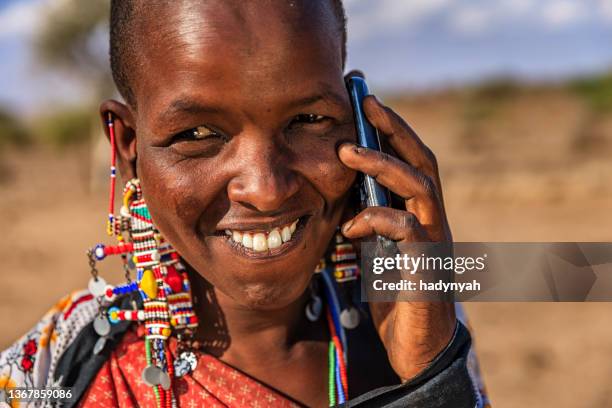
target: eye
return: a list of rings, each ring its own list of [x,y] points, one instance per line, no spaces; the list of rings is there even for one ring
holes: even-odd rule
[[[291,121],[287,127],[288,130],[296,130],[301,128],[305,128],[307,129],[311,128],[314,130],[326,125],[331,118],[322,115],[312,114],[299,114],[294,116]]]
[[[214,131],[205,126],[199,126],[191,130],[193,135],[193,138],[197,140],[206,139],[206,138],[218,136],[218,134]]]
[[[291,123],[292,124],[314,124],[319,123],[327,119],[325,116],[313,114],[299,114],[294,117]]]
[[[207,126],[202,125],[189,129],[185,130],[173,136],[168,146],[175,153],[186,158],[193,158],[212,157],[220,152],[229,140],[229,138],[219,131],[214,130]]]
[[[202,140],[219,138],[223,138],[221,134],[213,130],[206,126],[202,125],[179,133],[174,136],[173,140],[174,142],[189,141],[197,141]]]
[[[205,126],[199,126],[184,132],[188,134],[184,136],[191,136],[191,138],[197,140],[201,140],[206,139],[211,137],[215,137],[219,136],[216,132]]]

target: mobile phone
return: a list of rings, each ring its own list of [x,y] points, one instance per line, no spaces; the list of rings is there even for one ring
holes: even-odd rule
[[[358,144],[364,147],[380,151],[381,150],[379,137],[377,129],[370,123],[365,115],[363,108],[363,100],[369,93],[367,85],[363,77],[356,76],[351,76],[347,81],[347,86],[353,108],[355,125]],[[360,181],[360,192],[362,208],[377,206],[388,207],[390,202],[388,190],[382,186],[372,177],[366,174],[363,174]]]
[[[381,146],[377,129],[368,121],[363,109],[363,100],[369,93],[365,79],[359,76],[351,76],[347,82],[347,86],[353,109],[356,132],[359,145],[374,150],[381,151]],[[388,190],[377,182],[373,177],[362,173],[360,181],[360,196],[362,209],[375,206],[386,207],[390,206],[390,194]],[[394,241],[382,236],[377,236],[377,253],[386,253],[390,251],[394,248]]]

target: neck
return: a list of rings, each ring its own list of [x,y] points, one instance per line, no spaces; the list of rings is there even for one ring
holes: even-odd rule
[[[240,304],[215,288],[198,274],[194,273],[195,277],[192,281],[193,293],[197,299],[196,306],[200,322],[197,337],[204,351],[236,366],[253,364],[263,360],[269,362],[271,358],[290,359],[297,344],[305,340],[324,340],[327,331],[322,325],[323,319],[313,323],[306,319],[304,311],[310,296],[308,290],[300,297],[285,307],[272,310],[265,310],[250,308]]]

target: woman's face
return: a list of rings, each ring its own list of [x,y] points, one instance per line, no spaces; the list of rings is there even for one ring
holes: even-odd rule
[[[343,79],[340,36],[337,23],[328,5],[297,5],[284,2],[247,2],[243,5],[225,6],[213,2],[169,9],[145,21],[146,36],[143,40],[133,86],[137,104],[135,115],[137,156],[136,167],[150,211],[159,229],[189,263],[221,292],[247,307],[266,309],[281,307],[293,301],[302,294],[342,215],[355,175],[338,161],[336,147],[341,141],[354,141],[352,113]]]

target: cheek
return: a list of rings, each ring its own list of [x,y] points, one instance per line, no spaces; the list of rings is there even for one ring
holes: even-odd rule
[[[335,145],[333,145],[310,151],[305,156],[302,173],[308,179],[324,198],[328,205],[333,205],[339,200],[345,196],[347,192],[351,189],[356,180],[357,173],[341,163],[337,155]]]
[[[152,216],[161,232],[176,246],[180,247],[192,238],[196,238],[198,221],[214,194],[209,194],[214,185],[209,173],[199,166],[191,166],[187,161],[183,163],[173,163],[168,154],[151,147],[140,157],[138,167],[138,174],[140,178],[144,196]]]
[[[353,185],[356,179],[356,173],[352,170],[343,165],[336,158],[336,162],[323,162],[319,164],[317,175],[313,175],[313,182],[328,202],[336,202],[346,195]]]

